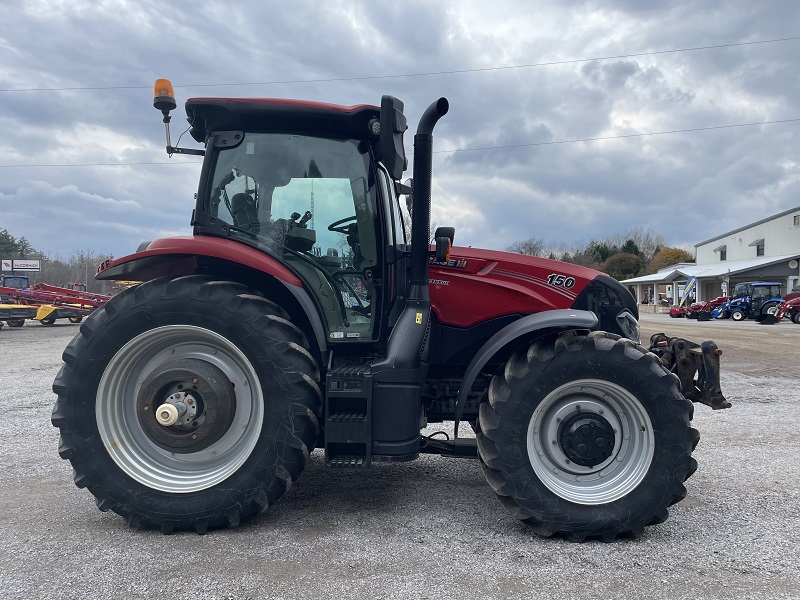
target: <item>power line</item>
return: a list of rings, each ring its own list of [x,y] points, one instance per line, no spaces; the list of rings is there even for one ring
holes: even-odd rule
[[[574,64],[596,61],[619,59],[716,49],[785,42],[800,40],[800,36],[783,38],[673,49],[578,59],[571,59],[516,65],[413,73],[331,78],[284,80],[253,82],[205,83],[173,85],[177,88],[206,87],[225,87],[315,83],[324,83],[404,78],[455,74],[462,74],[508,70]],[[31,92],[76,91],[127,90],[139,90],[152,89],[152,85],[146,86],[92,86],[21,88],[0,88],[0,92]]]
[[[433,152],[437,154],[508,149],[576,143],[630,138],[707,131],[747,127],[763,125],[791,123],[800,122],[800,118],[714,126],[681,129],[656,132],[649,132],[597,137],[506,145],[468,148],[461,148],[450,150],[438,150]],[[202,161],[156,161],[152,162],[114,163],[74,163],[52,164],[30,164],[0,165],[0,168],[39,168],[62,167],[134,166],[149,165],[191,165],[202,164]]]
[[[110,163],[72,163],[50,164],[22,164],[0,165],[0,168],[39,168],[62,167],[100,167],[109,166],[113,167],[124,166],[163,165],[189,165],[202,164],[202,161],[154,161],[152,162]]]
[[[451,153],[490,150],[507,149],[574,143],[620,139],[683,133],[725,129],[746,127],[762,125],[786,123],[800,122],[800,118],[748,123],[692,128],[655,132],[638,133],[609,136],[563,140],[530,143],[509,145],[468,148],[462,148],[451,150],[442,150],[434,151],[434,153]]]

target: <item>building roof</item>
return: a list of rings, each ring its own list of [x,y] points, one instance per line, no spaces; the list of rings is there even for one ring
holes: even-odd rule
[[[736,261],[724,261],[708,264],[698,265],[686,263],[682,263],[665,268],[654,274],[646,275],[622,281],[623,284],[657,283],[670,281],[685,280],[694,275],[699,279],[720,277],[727,274],[734,275],[760,267],[800,258],[800,255],[791,255],[768,257],[762,257]]]
[[[695,244],[695,248],[723,238],[725,238],[739,232],[749,229],[753,227],[773,220],[778,218],[795,212],[800,211],[800,206],[795,207],[755,222],[714,237],[699,243]]]

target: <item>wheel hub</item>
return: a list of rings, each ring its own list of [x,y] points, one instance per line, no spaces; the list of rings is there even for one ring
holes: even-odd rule
[[[167,397],[164,403],[156,409],[155,415],[158,422],[163,426],[169,427],[171,426],[179,430],[191,431],[197,428],[198,408],[200,404],[197,393],[179,391]],[[203,418],[201,414],[198,418]]]
[[[183,358],[165,363],[143,380],[137,398],[137,416],[142,429],[151,441],[163,449],[182,454],[197,452],[210,446],[222,438],[233,420],[236,408],[234,385],[219,368],[203,360]]]
[[[559,428],[559,440],[562,450],[568,459],[581,466],[592,467],[603,462],[612,455],[615,444],[615,434],[613,428],[606,419],[597,414],[577,412],[562,422]]]

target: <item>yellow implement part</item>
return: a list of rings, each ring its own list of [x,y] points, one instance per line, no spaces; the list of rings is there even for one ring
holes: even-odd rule
[[[34,318],[35,320],[39,320],[46,319],[52,312],[56,310],[56,307],[51,305],[40,305]]]

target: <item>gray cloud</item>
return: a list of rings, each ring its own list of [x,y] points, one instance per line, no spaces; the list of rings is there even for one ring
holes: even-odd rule
[[[121,1],[59,3],[43,0],[21,4],[0,1],[0,88],[130,86],[137,89],[0,93],[0,164],[165,163],[163,125],[151,105],[153,79],[166,76],[175,83],[180,102],[191,96],[285,96],[349,104],[378,103],[385,92],[404,99],[411,128],[406,138],[408,154],[416,121],[429,102],[445,94],[452,110],[436,130],[436,151],[518,145],[500,149],[435,154],[434,215],[439,224],[456,225],[458,244],[499,248],[532,235],[569,244],[648,226],[671,243],[687,245],[799,204],[798,123],[563,144],[551,142],[798,118],[797,41],[480,72],[323,82],[197,87],[193,84],[335,79],[502,67],[789,37],[800,20],[800,5],[790,0],[643,3],[631,0],[521,3],[510,2],[326,2],[262,3]],[[68,254],[77,249],[119,255],[132,251],[144,238],[187,233],[199,168],[190,157],[174,157],[170,164],[69,168],[0,168],[0,225],[47,252]],[[180,115],[173,118],[173,142],[186,125]]]

